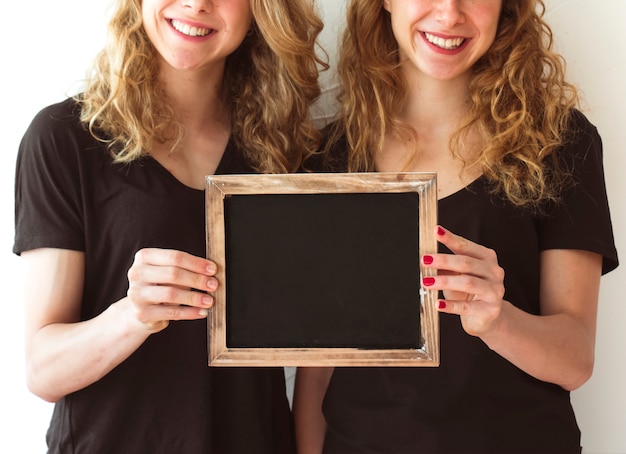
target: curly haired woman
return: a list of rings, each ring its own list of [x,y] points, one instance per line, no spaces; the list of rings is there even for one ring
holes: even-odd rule
[[[350,0],[347,12],[347,26],[339,52],[340,116],[327,130],[328,140],[325,150],[306,164],[311,171],[437,172],[439,253],[421,257],[423,266],[437,270],[436,276],[424,278],[421,285],[439,291],[441,366],[434,368],[304,368],[297,371],[294,410],[299,453],[417,453],[438,454],[581,453],[580,436],[569,394],[588,380],[593,371],[597,305],[601,276],[618,266],[604,181],[601,136],[579,109],[577,89],[566,81],[563,59],[552,50],[552,32],[543,18],[544,3],[540,0]]]
[[[25,290],[28,388],[36,395],[56,404],[47,437],[50,453],[247,453],[281,454],[294,452],[293,427],[282,369],[209,369],[207,355],[206,315],[213,302],[208,293],[216,289],[215,264],[205,258],[205,175],[228,173],[276,173],[296,171],[305,157],[318,147],[321,136],[309,120],[308,109],[319,94],[318,71],[326,65],[316,55],[316,43],[322,24],[310,0],[119,0],[110,23],[109,37],[81,94],[41,110],[27,130],[20,147],[16,175],[16,235],[13,251],[25,260],[28,286]]]

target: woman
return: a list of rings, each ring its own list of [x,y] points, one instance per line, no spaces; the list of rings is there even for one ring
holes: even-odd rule
[[[424,278],[423,285],[439,292],[441,366],[434,368],[374,368],[298,369],[294,405],[299,453],[527,453],[580,453],[580,434],[568,395],[592,375],[600,276],[618,266],[603,176],[601,139],[595,129],[577,108],[577,90],[565,80],[563,60],[551,50],[551,30],[542,18],[542,0],[352,0],[347,8],[347,25],[340,49],[339,64],[341,112],[337,121],[328,128],[328,146],[306,166],[315,171],[437,171],[437,179],[440,253],[422,256],[423,265],[437,270],[437,276]]]
[[[82,94],[43,109],[32,122],[21,143],[16,172],[16,233],[14,250],[26,263],[26,347],[28,388],[36,395],[56,404],[47,437],[50,453],[292,453],[295,446],[282,369],[210,369],[207,365],[206,318],[216,286],[214,263],[205,259],[204,176],[218,173],[287,172],[296,170],[305,156],[319,146],[319,135],[308,117],[309,106],[319,95],[317,76],[321,63],[315,55],[316,40],[322,25],[309,0],[119,0],[111,21],[109,41],[97,60]]]

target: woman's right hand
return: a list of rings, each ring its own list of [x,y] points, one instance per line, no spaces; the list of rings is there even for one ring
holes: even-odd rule
[[[206,292],[214,292],[219,285],[215,277],[217,266],[212,261],[180,251],[164,249],[147,248],[138,251],[135,255],[134,261],[128,272],[129,287],[127,294],[135,318],[150,332],[157,332],[167,327],[170,320],[191,320],[205,318],[208,314],[208,309],[213,305],[213,297]]]

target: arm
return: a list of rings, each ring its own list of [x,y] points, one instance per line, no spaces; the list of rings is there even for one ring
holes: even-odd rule
[[[557,384],[568,390],[575,390],[588,380],[593,370],[597,308],[601,273],[602,259],[598,254],[580,250],[549,250],[541,253],[540,270],[541,287],[540,292],[541,315],[528,314],[503,299],[504,291],[504,271],[497,265],[497,258],[494,252],[441,229],[438,233],[438,240],[455,254],[434,254],[432,264],[426,265],[444,271],[436,277],[431,288],[444,291],[446,299],[440,307],[440,311],[460,315],[464,328],[468,334],[480,337],[490,348],[524,371],[540,380]]]
[[[209,296],[191,290],[191,287],[212,292],[217,284],[213,278],[214,264],[206,260],[177,251],[145,250],[139,252],[129,272],[129,295],[114,303],[101,314],[90,320],[80,321],[80,315],[84,281],[84,256],[82,252],[48,248],[24,252],[22,256],[26,263],[25,318],[27,384],[31,392],[45,400],[53,402],[70,393],[81,389],[97,381],[126,359],[152,334],[165,328],[169,320],[196,319],[206,316],[206,309],[212,302]]]
[[[492,331],[484,334],[482,338],[492,349],[531,375],[541,380],[557,384],[568,390],[578,389],[591,377],[593,371],[597,312],[602,258],[597,254],[580,250],[550,250],[542,252],[540,261],[541,275],[541,316],[533,316],[521,311],[510,304],[506,304],[502,322]]]
[[[295,424],[296,438],[298,454],[321,454],[323,447],[326,429],[326,423],[322,411],[322,403],[334,368],[317,368],[309,367],[305,368],[299,367],[296,373],[293,409]]]

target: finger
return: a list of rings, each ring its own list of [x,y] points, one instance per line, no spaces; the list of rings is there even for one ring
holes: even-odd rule
[[[208,309],[200,309],[191,307],[170,305],[162,304],[164,305],[154,305],[148,306],[143,310],[136,314],[136,318],[143,327],[151,333],[159,332],[167,327],[170,321],[191,320],[206,318],[208,314]]]
[[[205,308],[201,309],[194,307],[175,305],[162,304],[160,305],[154,305],[150,306],[140,314],[137,317],[144,325],[153,326],[163,322],[201,319],[207,317],[209,311]]]
[[[150,265],[139,263],[135,263],[127,273],[130,287],[137,283],[142,283],[152,285],[158,285],[177,286],[185,288],[191,288],[199,290],[212,292],[217,289],[218,283],[214,277],[203,273],[201,274],[187,269],[172,265]]]
[[[437,307],[439,312],[457,315],[460,316],[463,329],[469,334],[475,336],[479,336],[492,329],[501,313],[501,304],[490,304],[477,300],[470,301],[458,300],[446,300],[438,300]]]
[[[447,299],[445,300],[439,300],[437,303],[437,307],[440,312],[454,314],[462,316],[466,316],[471,315],[473,306],[471,301],[461,300],[451,300]]]
[[[207,259],[190,254],[182,251],[168,249],[148,248],[138,250],[135,256],[135,263],[158,266],[172,266],[188,270],[193,272],[210,276],[214,276],[217,271],[217,265],[213,262]]]
[[[455,254],[472,257],[479,259],[491,258],[495,253],[491,250],[483,246],[473,242],[463,237],[457,235],[448,230],[447,230],[440,226],[436,226],[436,237],[437,241],[446,246],[449,250]]]
[[[472,298],[479,297],[483,295],[491,293],[490,288],[487,281],[478,277],[469,275],[438,275],[423,277],[422,282],[423,286],[429,289],[442,291],[456,299],[457,295],[461,299],[467,299],[467,295],[472,295]]]
[[[480,276],[484,276],[486,273],[486,266],[481,260],[465,255],[443,254],[430,254],[422,257],[422,262],[425,267],[436,269],[438,275],[447,275],[468,274]]]
[[[166,328],[169,324],[169,320],[158,320],[160,321],[149,322],[143,323],[144,326],[149,332],[154,333],[161,331]]]
[[[164,303],[158,304],[137,304],[129,297],[137,320],[145,329],[151,333],[155,333],[164,329],[168,326],[169,321],[188,320],[195,320],[205,318],[209,315],[209,307],[197,307],[182,305]]]
[[[133,285],[129,287],[127,295],[138,308],[140,312],[148,311],[151,306],[159,306],[164,305],[173,306],[187,306],[205,309],[213,306],[213,297],[205,293],[179,287],[162,285]],[[150,319],[150,316],[145,317]]]
[[[449,248],[455,254],[434,254],[423,257],[422,262],[424,266],[437,269],[439,274],[449,274],[453,273],[462,274],[468,274],[481,277],[493,283],[497,284],[503,282],[505,276],[504,269],[499,266],[497,254],[494,250],[472,242],[462,237],[455,235],[439,226],[437,229],[438,240]]]
[[[505,290],[503,281],[498,279],[492,280],[470,275],[438,275],[423,277],[422,282],[423,286],[429,289],[443,291],[446,297],[450,296],[454,299],[463,300],[478,300],[498,303],[504,298]],[[469,299],[468,295],[472,296]]]

